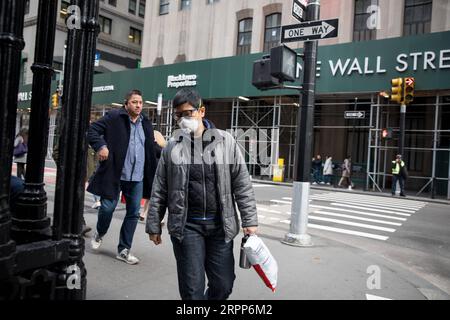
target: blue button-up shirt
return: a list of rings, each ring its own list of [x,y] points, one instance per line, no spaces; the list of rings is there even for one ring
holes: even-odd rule
[[[129,181],[138,182],[143,181],[144,175],[145,153],[145,137],[142,122],[142,114],[135,123],[132,122],[130,117],[130,133],[129,144],[121,176],[121,180],[125,181]]]

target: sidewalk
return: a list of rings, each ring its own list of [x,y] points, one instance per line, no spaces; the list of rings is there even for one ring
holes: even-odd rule
[[[311,185],[311,190],[319,190],[333,192],[343,192],[348,193],[361,194],[375,196],[392,198],[391,192],[383,192],[383,193],[376,191],[366,191],[358,189],[354,189],[350,190],[343,188],[338,188],[331,186]],[[450,205],[450,200],[440,199],[432,199],[428,197],[411,196],[407,194],[407,198],[406,199],[419,201],[423,201],[431,203],[443,204]],[[292,187],[293,183],[285,182],[276,182],[265,180],[252,179],[252,182],[255,183],[275,185],[283,186]]]
[[[236,272],[235,288],[229,299],[256,300],[277,299],[290,300],[301,300],[305,299],[330,300],[340,299],[349,300],[365,300],[370,295],[392,299],[413,299],[422,300],[427,299],[422,292],[434,292],[434,298],[450,299],[448,295],[412,273],[380,257],[329,239],[313,236],[314,247],[301,248],[284,245],[279,241],[284,238],[285,230],[262,225],[259,234],[274,256],[279,266],[277,291],[273,293],[266,287],[253,269],[248,270],[240,269],[238,265],[240,235],[235,240],[234,245]],[[148,240],[143,223],[139,223],[136,231],[132,252],[142,260],[138,265],[131,266],[115,259],[119,232],[124,211],[120,209],[116,214],[99,252],[94,252],[90,247],[91,232],[87,235],[84,261],[86,265],[88,286],[87,299],[101,300],[110,299],[155,299],[179,300],[176,267],[172,247],[166,228],[163,229],[163,244],[156,246]],[[375,268],[379,267],[381,289],[369,289],[367,285],[368,279],[373,273],[368,273],[368,267]],[[93,210],[86,210],[85,218],[89,226],[95,226],[97,213]]]

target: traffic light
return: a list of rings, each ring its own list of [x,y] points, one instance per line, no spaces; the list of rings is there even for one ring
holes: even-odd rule
[[[409,104],[413,101],[414,97],[414,93],[415,79],[412,77],[406,77],[404,80],[404,102],[405,104]]]
[[[56,91],[52,96],[52,108],[54,108],[54,109],[58,108],[59,104],[59,95]]]
[[[253,67],[252,84],[260,90],[267,90],[276,86],[280,85],[280,81],[276,78],[271,75],[271,61],[270,56],[264,56],[262,59],[255,61]]]
[[[392,139],[393,133],[393,132],[392,128],[384,128],[383,130],[382,128],[381,135],[382,139]]]
[[[396,102],[402,105],[404,96],[403,89],[403,78],[396,78],[391,80],[391,86],[392,84],[391,93],[391,101]]]

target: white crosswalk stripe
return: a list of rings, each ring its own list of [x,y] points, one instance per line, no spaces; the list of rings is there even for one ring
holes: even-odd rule
[[[426,206],[426,202],[406,199],[402,198],[385,198],[369,195],[335,192],[315,194],[310,196],[310,210],[308,227],[329,232],[344,234],[351,236],[361,237],[385,241],[394,233],[413,215]],[[269,205],[258,205],[258,210],[267,214],[261,223],[273,224],[275,223],[290,224],[290,218],[286,219],[287,215],[291,215],[292,197],[281,197],[281,199],[271,199]]]

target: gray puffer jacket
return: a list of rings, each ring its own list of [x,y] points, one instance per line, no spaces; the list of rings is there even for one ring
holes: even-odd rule
[[[237,203],[242,221],[242,227],[258,226],[256,202],[248,171],[243,157],[238,145],[230,133],[217,129],[209,129],[203,134],[203,139],[211,142],[204,150],[203,154],[195,154],[191,160],[191,138],[180,130],[176,131],[163,150],[157,169],[153,185],[146,225],[146,233],[151,234],[161,234],[161,224],[167,208],[169,212],[167,226],[170,235],[182,241],[187,217],[188,190],[189,178],[189,163],[202,163],[202,156],[205,163],[215,163],[219,201],[226,243],[238,236],[239,230],[239,220],[236,209]]]

